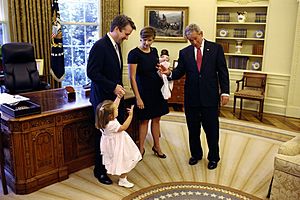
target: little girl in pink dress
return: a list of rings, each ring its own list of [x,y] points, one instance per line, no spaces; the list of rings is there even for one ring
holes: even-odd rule
[[[119,175],[119,180],[118,185],[123,187],[130,188],[135,185],[127,180],[127,173],[131,171],[142,158],[141,154],[138,148],[134,142],[125,130],[129,127],[133,116],[133,105],[128,111],[129,115],[125,121],[122,125],[117,121],[118,111],[118,106],[120,102],[120,98],[118,96],[115,101],[107,100],[103,101],[103,103],[98,105],[96,111],[96,128],[100,129],[104,129],[101,139],[100,143],[101,153],[103,156],[103,164],[104,164],[108,174],[115,175]]]

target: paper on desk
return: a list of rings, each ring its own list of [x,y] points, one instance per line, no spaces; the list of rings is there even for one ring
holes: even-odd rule
[[[29,100],[30,100],[29,98],[19,95],[12,95],[5,93],[0,93],[0,104],[7,103],[7,104],[11,104],[22,101]]]

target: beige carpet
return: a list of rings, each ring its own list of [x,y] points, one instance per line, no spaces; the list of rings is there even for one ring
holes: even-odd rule
[[[238,190],[255,196],[264,199],[267,193],[273,171],[273,161],[279,145],[284,141],[288,140],[299,133],[290,132],[246,122],[225,119],[221,117],[221,131],[220,144],[221,162],[216,170],[208,170],[205,157],[195,166],[188,165],[189,153],[187,129],[183,113],[173,112],[164,117],[161,123],[161,145],[164,152],[167,156],[167,159],[160,159],[154,155],[151,150],[153,143],[150,133],[147,137],[146,152],[143,161],[139,162],[136,168],[130,172],[128,179],[136,185],[131,189],[125,189],[117,185],[117,177],[112,177],[114,184],[109,186],[101,184],[93,177],[93,166],[70,175],[70,179],[51,185],[29,195],[16,195],[9,190],[9,195],[4,196],[0,190],[0,200],[34,200],[38,199],[43,200],[61,200],[65,199],[74,200],[116,200],[124,198],[132,193],[148,187],[164,183],[175,182],[200,182],[218,185]],[[207,146],[205,140],[205,134],[202,134],[202,142],[204,149],[204,155],[207,155]]]

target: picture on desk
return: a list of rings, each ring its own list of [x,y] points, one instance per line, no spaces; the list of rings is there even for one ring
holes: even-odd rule
[[[175,69],[176,68],[178,64],[178,60],[173,60],[173,69]]]
[[[42,76],[43,75],[44,61],[43,59],[36,59],[36,63],[37,69],[38,71],[40,76]]]

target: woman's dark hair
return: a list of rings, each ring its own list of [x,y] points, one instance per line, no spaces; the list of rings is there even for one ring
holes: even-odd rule
[[[151,38],[155,39],[156,33],[156,32],[154,28],[150,26],[147,26],[143,28],[140,32],[140,37],[143,39],[153,37]]]

